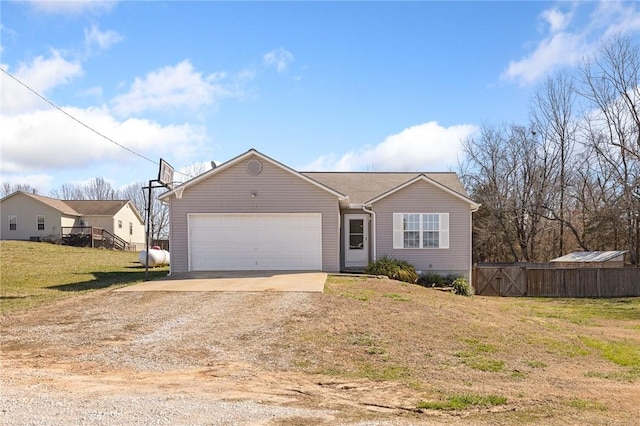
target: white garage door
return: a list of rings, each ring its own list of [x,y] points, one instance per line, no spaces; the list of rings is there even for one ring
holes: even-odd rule
[[[309,214],[189,214],[189,247],[191,271],[237,270],[322,270],[322,229],[320,212]]]

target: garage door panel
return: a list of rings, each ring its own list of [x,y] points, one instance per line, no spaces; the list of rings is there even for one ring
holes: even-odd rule
[[[322,265],[322,249],[321,214],[250,214],[230,215],[226,214],[190,215],[189,239],[191,270],[195,271],[202,270],[320,270]]]

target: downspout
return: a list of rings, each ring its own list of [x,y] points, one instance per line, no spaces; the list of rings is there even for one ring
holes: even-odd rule
[[[374,211],[372,210],[368,210],[366,206],[363,204],[361,209],[365,212],[370,214],[372,219],[371,224],[371,229],[372,251],[372,261],[376,262],[377,258],[376,241],[376,215]]]
[[[478,211],[481,205],[479,203],[478,205],[472,206],[470,210],[469,221],[469,231],[470,229],[469,238],[469,255],[470,263],[469,278],[469,282],[472,288],[475,289],[473,281],[473,213]]]

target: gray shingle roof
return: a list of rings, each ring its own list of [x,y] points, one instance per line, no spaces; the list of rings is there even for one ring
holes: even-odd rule
[[[87,216],[112,216],[114,215],[127,204],[128,200],[64,200],[63,202],[65,203],[82,215]]]
[[[456,174],[452,172],[432,173],[409,173],[405,172],[401,173],[383,172],[300,172],[304,175],[336,191],[348,196],[351,203],[363,203],[373,199],[415,178],[420,175],[426,176],[453,191],[467,198],[468,195]]]

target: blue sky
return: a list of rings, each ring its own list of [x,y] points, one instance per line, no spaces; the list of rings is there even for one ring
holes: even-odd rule
[[[136,155],[93,133],[43,101],[2,72],[0,78],[2,93],[0,179],[4,182],[30,184],[45,195],[65,183],[81,184],[102,176],[116,188],[155,178],[158,166],[152,162],[163,158],[178,169],[212,161],[223,162],[253,148],[298,170],[443,171],[453,169],[461,153],[460,141],[470,136],[484,123],[527,123],[530,96],[540,82],[558,68],[575,66],[581,58],[591,54],[601,41],[617,33],[640,37],[640,4],[631,2],[124,2],[1,1],[0,67],[83,123],[142,156]]]

